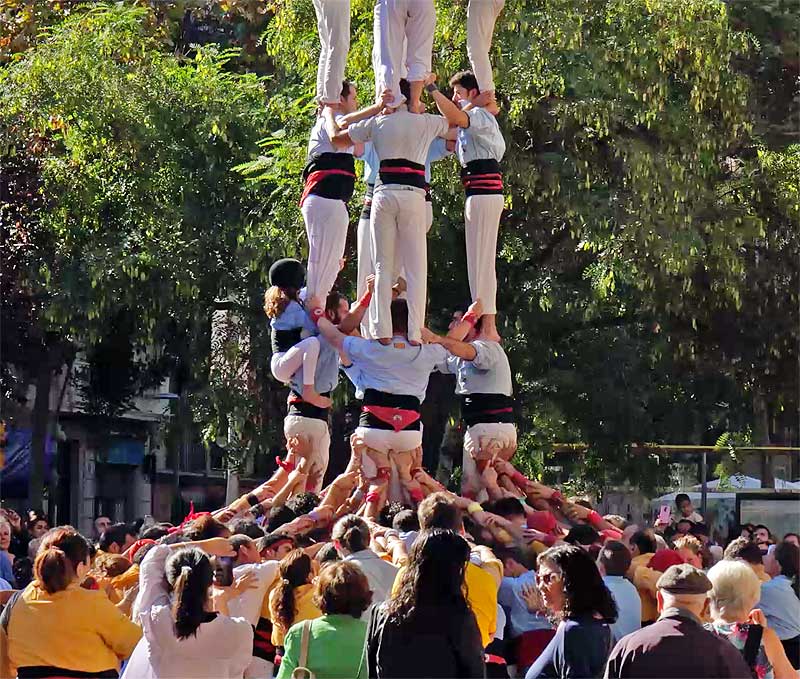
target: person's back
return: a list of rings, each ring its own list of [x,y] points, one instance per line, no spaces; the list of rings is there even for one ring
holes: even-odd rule
[[[614,642],[618,641],[623,637],[641,628],[641,617],[642,605],[639,593],[635,586],[622,576],[605,575],[603,580],[613,597],[618,609],[618,620],[611,625],[612,634]]]
[[[362,679],[367,677],[367,666],[363,656],[364,643],[367,627],[366,621],[347,615],[325,615],[316,619],[307,621],[310,625],[307,666],[319,679]],[[294,624],[285,637],[286,657],[299,658],[305,621]],[[291,677],[282,664],[278,678]]]
[[[359,566],[367,578],[372,594],[372,604],[378,604],[389,599],[398,571],[397,567],[381,558],[370,549],[365,549],[351,554],[345,557],[345,561],[350,561]],[[366,622],[369,618],[369,611],[365,611],[363,618]]]
[[[722,679],[728,677],[750,678],[750,672],[736,648],[726,640],[704,629],[696,617],[679,609],[673,609],[664,613],[658,621],[621,639],[610,654],[605,676],[609,678],[625,677],[641,679],[656,678],[670,679],[677,678],[697,678]]]
[[[554,637],[526,673],[525,679],[566,679],[571,676],[584,678],[601,676],[611,645],[611,633],[609,625],[588,615],[564,620],[559,624]]]
[[[409,112],[404,105],[391,114],[378,116],[374,119],[350,126],[351,134],[356,125],[372,127],[371,136],[374,149],[380,161],[391,159],[402,158],[423,166],[427,159],[429,149],[432,141],[446,130],[447,124],[443,117],[431,114],[417,114]],[[397,154],[402,148],[402,154]]]
[[[763,638],[763,630],[760,626],[747,623],[725,623],[720,621],[710,623],[705,627],[720,637],[728,640],[742,655],[756,673],[759,679],[773,679],[775,675],[772,665],[769,660]],[[748,639],[755,634],[761,640],[758,645],[748,649]],[[750,654],[749,658],[746,654]]]

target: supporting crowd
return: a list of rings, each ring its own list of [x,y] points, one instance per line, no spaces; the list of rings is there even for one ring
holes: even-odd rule
[[[652,526],[630,525],[620,516],[601,516],[585,499],[571,498],[522,474],[511,463],[517,444],[511,369],[497,327],[495,257],[504,199],[501,163],[505,150],[488,49],[504,0],[469,0],[467,14],[468,70],[451,76],[452,99],[440,92],[430,66],[436,19],[433,0],[376,0],[374,30],[375,104],[359,110],[356,88],[344,79],[350,36],[349,0],[314,0],[321,46],[317,83],[318,112],[310,135],[300,208],[308,236],[308,262],[282,258],[270,268],[264,308],[271,325],[273,377],[291,386],[284,428],[288,447],[274,475],[251,492],[212,513],[190,514],[182,524],[114,524],[98,516],[94,543],[67,525],[52,529],[34,512],[26,523],[10,510],[0,522],[0,669],[3,677],[54,679],[66,677],[316,679],[459,677],[749,677],[790,679],[800,664],[799,538],[793,533],[776,542],[765,527],[742,527],[722,549],[686,496],[678,496],[675,513]],[[455,316],[445,337],[426,329],[427,234],[433,222],[429,166],[453,153],[461,167],[470,307]],[[432,371],[454,374],[464,423],[463,478],[459,494],[445,490],[422,466],[420,410]],[[327,416],[342,371],[363,403],[346,470],[325,487],[330,444]],[[365,198],[357,230],[357,301],[352,305],[334,289],[342,267],[358,158],[364,162]],[[422,95],[427,93],[440,115],[426,113]]]

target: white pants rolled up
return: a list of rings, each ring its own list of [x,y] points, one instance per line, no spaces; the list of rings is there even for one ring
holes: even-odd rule
[[[405,46],[405,62],[407,69],[405,76],[409,81],[422,81],[431,69],[432,50],[436,19],[433,0],[378,0],[375,7],[374,18],[374,36],[373,63],[376,73],[376,94],[387,88],[392,90],[394,101],[390,106],[400,105],[404,99],[400,93],[399,82],[403,76],[402,67]]]
[[[480,451],[480,440],[484,439],[485,443],[493,439],[503,448],[517,444],[517,433],[516,426],[511,423],[481,423],[468,428],[464,436],[462,462],[462,492],[476,492],[483,487],[474,457]],[[480,490],[475,499],[480,502],[488,498],[485,490]]]
[[[357,427],[354,433],[363,440],[366,446],[383,453],[389,453],[389,451],[403,452],[413,450],[422,445],[422,429],[415,431],[411,430],[401,431],[375,429],[367,427]],[[364,473],[370,478],[370,472],[374,476],[377,471],[373,462],[365,456],[363,462],[365,466]]]
[[[273,354],[270,363],[271,371],[276,380],[283,383],[288,383],[296,371],[302,366],[303,372],[304,385],[313,385],[320,346],[317,337],[307,337],[286,351]]]
[[[481,299],[484,314],[496,314],[496,301],[497,285],[495,265],[499,224],[504,204],[503,195],[468,195],[465,206],[465,227],[468,276],[472,301]]]
[[[481,92],[495,90],[492,67],[489,57],[493,34],[496,21],[505,4],[505,0],[469,0],[467,15],[467,54]]]
[[[321,197],[312,194],[306,198],[301,209],[306,228],[309,245],[307,276],[307,299],[315,295],[324,300],[334,284],[339,273],[341,261],[344,254],[349,218],[345,201]]]
[[[395,275],[398,267],[404,271],[407,285],[408,321],[408,339],[414,341],[421,342],[421,330],[424,325],[427,288],[426,210],[424,195],[421,191],[398,189],[384,189],[376,192],[373,198],[370,225],[370,237],[375,275],[375,291],[369,310],[369,326],[370,336],[376,338],[392,338],[392,326],[390,308]]]
[[[339,104],[350,43],[350,0],[313,0],[317,21],[318,32],[320,43],[320,55],[318,65],[316,88],[317,99],[323,103]]]
[[[284,420],[284,434],[287,438],[301,436],[305,437],[309,440],[312,452],[309,461],[308,479],[314,482],[306,489],[317,494],[321,490],[324,477],[329,463],[330,443],[330,434],[327,421],[295,415],[288,415]]]

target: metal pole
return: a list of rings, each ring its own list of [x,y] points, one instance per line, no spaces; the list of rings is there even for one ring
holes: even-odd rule
[[[703,451],[702,455],[701,470],[701,513],[705,519],[707,507],[707,452]]]

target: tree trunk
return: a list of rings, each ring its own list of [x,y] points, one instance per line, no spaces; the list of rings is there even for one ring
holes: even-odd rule
[[[769,433],[769,408],[765,397],[760,388],[756,388],[753,397],[754,427],[753,429],[754,439],[754,445],[759,446],[769,446],[771,443]],[[775,485],[772,454],[764,452],[760,452],[761,488],[774,488]]]
[[[34,507],[42,506],[45,486],[45,451],[49,426],[50,407],[49,400],[53,374],[50,363],[50,356],[46,347],[42,353],[37,369],[36,380],[36,393],[32,417],[32,433],[30,470],[28,488],[28,505]]]

